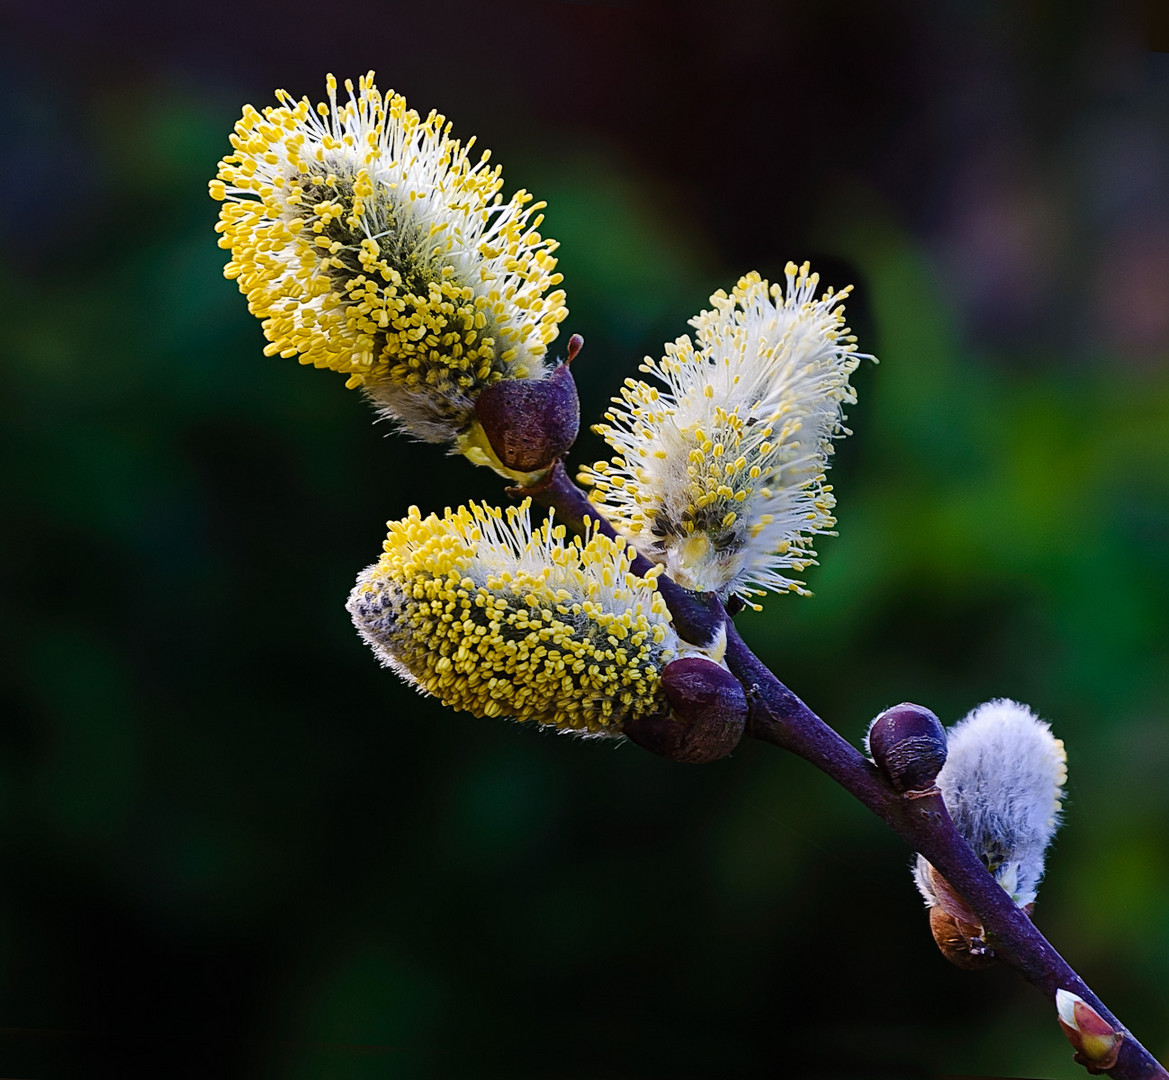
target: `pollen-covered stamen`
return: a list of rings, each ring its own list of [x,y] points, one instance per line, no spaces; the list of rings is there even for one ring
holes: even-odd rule
[[[500,379],[543,377],[545,352],[566,312],[554,255],[557,244],[539,235],[542,205],[522,190],[503,202],[500,168],[489,166],[489,153],[471,159],[472,138],[465,146],[450,138],[450,124],[437,112],[423,119],[397,94],[380,95],[369,72],[356,89],[347,81],[348,102],[338,103],[336,80],[328,78],[328,101],[315,107],[278,90],[278,105],[260,112],[247,105],[232,137],[233,153],[223,159],[210,193],[221,202],[220,246],[232,251],[225,275],[237,279],[270,342],[266,351],[349,374],[349,386],[364,385],[372,398],[414,435],[435,441],[449,440],[465,428],[476,393]]]
[[[834,438],[844,433],[842,405],[855,399],[848,378],[860,359],[844,321],[842,302],[849,290],[813,298],[819,277],[789,263],[785,290],[752,274],[742,278],[730,296],[720,292],[711,297],[712,308],[693,319],[697,341],[684,336],[667,347],[661,360],[647,359],[641,369],[664,383],[664,388],[630,379],[597,429],[617,452],[612,460],[582,471],[581,482],[591,485],[613,523],[687,588],[745,596],[768,589],[802,591],[802,583],[780,571],[801,572],[814,563],[813,537],[834,527],[834,496],[824,477]]]
[[[482,716],[509,716],[580,733],[619,735],[624,720],[659,710],[665,701],[660,672],[680,647],[652,574],[644,579],[630,573],[631,551],[622,543],[596,533],[567,540],[564,528],[549,521],[533,530],[526,503],[505,512],[474,504],[423,519],[416,507],[405,520],[391,523],[382,558],[361,575],[347,605],[358,629],[384,663],[446,705]]]

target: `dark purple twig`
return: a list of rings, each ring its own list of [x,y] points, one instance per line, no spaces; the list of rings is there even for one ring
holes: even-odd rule
[[[558,460],[545,479],[533,487],[509,489],[512,493],[529,495],[546,508],[553,509],[558,520],[574,532],[583,533],[586,519],[605,535],[616,539],[618,535],[612,526],[568,475],[562,461]],[[677,632],[691,644],[705,645],[713,639],[725,616],[724,609],[713,593],[693,593],[679,586],[666,575],[658,577],[658,589],[670,610]],[[631,567],[634,573],[643,576],[655,565],[640,554],[636,554]]]
[[[1052,1001],[1060,988],[1078,994],[1124,1035],[1116,1065],[1105,1071],[1119,1080],[1169,1077],[1168,1073],[1105,1006],[996,881],[955,828],[939,793],[909,798],[895,792],[871,763],[821,720],[751,652],[728,619],[727,664],[746,689],[749,704],[748,735],[794,752],[837,781],[939,870],[981,920],[987,939],[998,957],[1009,963]]]
[[[749,650],[714,594],[692,594],[662,574],[657,584],[684,639],[701,644],[712,640],[721,624],[727,626],[727,665],[746,691],[749,708],[747,734],[797,754],[827,774],[865,805],[935,867],[980,918],[987,942],[998,957],[1011,965],[1053,1002],[1059,989],[1072,991],[1093,1007],[1123,1037],[1116,1062],[1104,1072],[1118,1080],[1169,1080],[1169,1074],[1112,1014],[1000,886],[957,831],[938,792],[899,794],[874,765],[810,710]],[[544,481],[525,492],[555,512],[561,522],[579,532],[588,518],[607,536],[618,535],[558,461]],[[635,573],[644,574],[653,565],[639,553],[631,565]]]

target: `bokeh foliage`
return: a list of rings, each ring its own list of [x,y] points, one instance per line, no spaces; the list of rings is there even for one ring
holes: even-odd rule
[[[986,1074],[1078,1077],[1046,1002],[1008,973],[962,974],[935,955],[898,840],[803,763],[749,744],[727,762],[699,768],[447,713],[379,670],[350,627],[342,605],[356,572],[376,557],[385,518],[503,494],[491,475],[389,434],[338,377],[261,356],[261,331],[222,272],[205,186],[244,98],[262,106],[272,84],[317,95],[327,68],[354,73],[374,64],[422,110],[437,104],[498,152],[507,179],[548,201],[575,330],[588,341],[577,367],[586,418],[717,289],[752,267],[775,276],[788,258],[814,258],[834,285],[856,280],[853,327],[882,361],[855,376],[860,398],[834,468],[841,530],[809,577],[814,599],[778,598],[740,620],[757,651],[834,726],[856,741],[879,708],[908,697],[952,722],[985,698],[1012,695],[1034,706],[1068,743],[1071,795],[1036,913],[1042,929],[1155,1052],[1169,1055],[1169,616],[1169,340],[1123,338],[1082,317],[1080,292],[996,330],[959,286],[944,231],[973,165],[953,151],[916,191],[888,155],[914,156],[912,134],[967,117],[947,95],[913,109],[913,88],[937,78],[935,46],[982,59],[1026,102],[1043,104],[1064,53],[998,50],[1002,22],[1024,42],[1048,41],[1055,25],[1084,51],[1098,27],[986,16],[968,41],[946,36],[960,5],[916,22],[908,5],[888,5],[888,27],[857,16],[843,43],[846,59],[875,39],[895,77],[869,101],[860,75],[831,88],[794,77],[788,112],[840,104],[833,139],[751,97],[728,130],[788,142],[760,150],[698,127],[667,162],[660,141],[708,106],[647,88],[684,48],[709,47],[707,94],[744,79],[760,95],[759,43],[705,32],[699,5],[658,28],[619,8],[535,5],[537,45],[601,44],[559,124],[522,74],[503,73],[487,95],[469,78],[446,85],[386,30],[341,47],[289,38],[250,66],[239,52],[196,54],[212,35],[202,22],[146,31],[156,62],[126,70],[79,59],[89,30],[26,17],[27,54],[7,46],[16,121],[6,151],[25,179],[5,210],[5,330],[0,385],[7,522],[0,534],[6,667],[0,735],[0,830],[6,855],[0,908],[0,1072],[90,1076],[99,1069],[280,1077],[601,1076],[771,1074],[780,1059],[820,1077]],[[771,17],[778,58],[828,55],[829,26],[795,9]],[[1093,138],[1097,99],[1084,98],[1062,119],[1068,140]],[[1135,76],[1133,115],[1156,116],[1163,101]],[[1075,203],[1065,231],[1085,244],[1092,211]],[[603,120],[624,93],[646,118]],[[1050,296],[1067,270],[1053,263],[1037,295]],[[1148,170],[1169,169],[1164,142],[1149,151]],[[55,50],[74,65],[44,79]],[[603,453],[588,434],[574,460]]]

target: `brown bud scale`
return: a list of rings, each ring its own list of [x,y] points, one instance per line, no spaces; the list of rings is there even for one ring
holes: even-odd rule
[[[982,937],[983,929],[980,924],[970,924],[956,918],[939,905],[928,908],[931,932],[938,947],[947,960],[964,970],[982,970],[992,965],[995,960],[994,952]]]

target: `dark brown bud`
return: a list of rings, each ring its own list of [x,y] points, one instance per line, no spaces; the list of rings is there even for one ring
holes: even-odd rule
[[[567,364],[558,366],[547,379],[512,379],[494,383],[479,394],[475,404],[476,416],[495,454],[506,468],[524,473],[535,472],[548,467],[565,454],[575,441],[579,428],[579,403],[576,386]]]
[[[868,749],[871,757],[896,791],[903,793],[931,790],[946,758],[946,734],[936,715],[924,707],[909,703],[904,703],[883,711],[871,724],[867,736]]]
[[[705,763],[728,756],[738,744],[744,731],[747,709],[745,694],[739,681],[725,669],[711,661],[700,657],[684,657],[668,663],[662,671],[662,684],[671,709],[661,713],[627,721],[623,729],[626,736],[642,747],[671,760],[686,763]]]

